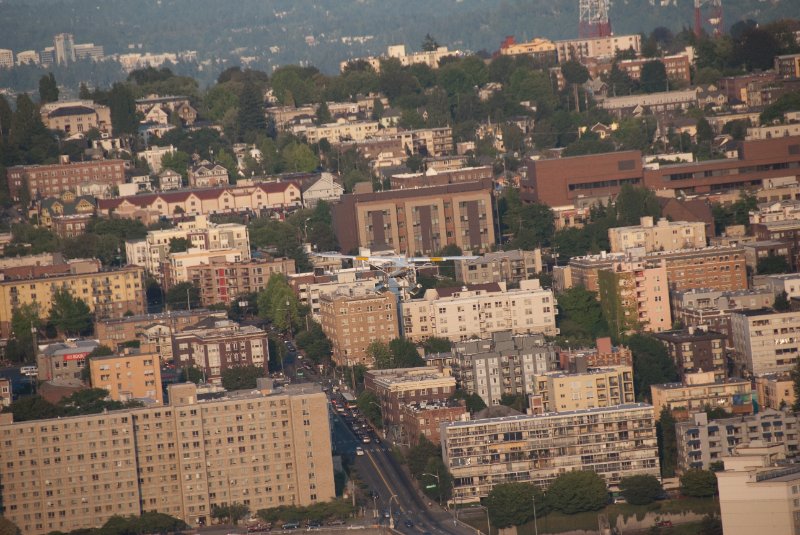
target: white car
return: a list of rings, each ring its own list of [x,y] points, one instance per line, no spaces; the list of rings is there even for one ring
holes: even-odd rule
[[[359,446],[360,447],[356,447],[355,452],[357,456],[361,456],[365,455],[365,453],[363,449]]]

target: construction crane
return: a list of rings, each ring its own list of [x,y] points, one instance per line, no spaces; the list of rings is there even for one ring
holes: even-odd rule
[[[713,35],[718,36],[722,34],[723,26],[723,19],[722,0],[695,0],[694,5],[694,31],[696,36],[699,37],[702,35],[703,31],[704,22],[708,22],[711,26],[713,30]],[[705,6],[708,16],[706,20],[703,19],[703,9]]]
[[[607,37],[612,34],[611,25],[609,17],[610,0],[579,0],[579,37],[584,38]]]

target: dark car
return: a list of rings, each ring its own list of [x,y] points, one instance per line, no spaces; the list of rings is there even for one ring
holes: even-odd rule
[[[296,522],[288,522],[290,523],[285,523],[282,525],[282,529],[285,530],[291,530],[299,528],[299,524]]]
[[[307,525],[308,525],[308,528],[314,529],[319,528],[322,526],[322,522],[319,520],[310,520]]]
[[[412,528],[414,527],[414,523],[410,520],[406,520],[404,523],[404,525],[408,528]]]

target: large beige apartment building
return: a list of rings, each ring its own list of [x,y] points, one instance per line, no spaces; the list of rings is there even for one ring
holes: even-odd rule
[[[776,312],[769,310],[752,310],[731,313],[730,320],[734,360],[737,370],[744,375],[751,376],[791,371],[796,365],[800,356],[800,338],[797,334],[800,330],[800,311]]]
[[[361,141],[379,134],[380,124],[376,121],[359,121],[349,122],[343,121],[338,122],[307,127],[304,131],[307,142],[311,144],[316,144],[322,139],[327,139],[330,143],[334,143],[344,141]]]
[[[107,390],[111,399],[118,401],[128,401],[138,399],[147,399],[159,403],[163,402],[160,359],[158,353],[142,352],[129,348],[120,354],[89,358],[89,363],[91,384],[93,388],[101,388]]]
[[[431,337],[439,337],[457,341],[467,340],[472,337],[487,338],[497,331],[510,331],[514,334],[531,333],[557,334],[555,319],[557,313],[556,302],[553,291],[541,288],[538,278],[520,281],[519,289],[508,289],[504,282],[451,288],[428,289],[421,299],[404,300],[401,304],[402,324],[405,337],[417,343]]]
[[[533,381],[534,387],[532,406],[543,412],[561,412],[610,407],[635,402],[632,366],[616,366],[605,368],[595,368],[583,373],[552,372],[536,376]]]
[[[71,191],[79,195],[90,192],[85,188],[91,188],[92,191],[102,191],[101,197],[109,197],[114,186],[118,186],[125,183],[125,161],[117,159],[111,160],[93,160],[81,162],[70,162],[68,156],[61,156],[59,164],[19,166],[10,167],[7,172],[10,193],[14,201],[20,201],[22,188],[26,189],[30,199],[56,197],[67,191]]]
[[[642,474],[659,476],[659,464],[654,415],[651,406],[643,404],[627,404],[608,408],[599,408],[569,412],[514,416],[449,423],[442,426],[441,436],[444,461],[453,478],[453,494],[456,499],[473,502],[486,497],[495,484],[523,481],[544,488],[563,472],[575,470],[591,470],[604,477],[608,485],[616,485],[624,477]]]
[[[288,275],[295,273],[295,260],[290,258],[271,258],[253,259],[249,261],[229,261],[212,257],[209,263],[186,267],[186,280],[191,282],[199,288],[201,302],[204,307],[222,303],[229,305],[241,296],[259,292],[265,288],[272,274],[277,273]],[[256,304],[250,303],[251,307]]]
[[[507,251],[489,252],[475,259],[458,260],[454,262],[455,268],[455,279],[470,284],[479,284],[497,282],[516,283],[534,277],[543,270],[541,251],[539,248],[530,251],[516,250]]]
[[[126,313],[141,314],[145,312],[145,298],[144,269],[137,266],[128,266],[113,270],[104,270],[98,260],[72,260],[65,263],[51,266],[27,266],[5,269],[0,276],[0,336],[6,337],[10,336],[10,324],[13,312],[17,307],[27,304],[36,304],[42,316],[47,315],[52,307],[52,299],[58,289],[66,289],[76,298],[83,299],[97,318],[113,317],[123,317]]]
[[[194,384],[182,384],[169,386],[169,405],[118,411],[101,414],[14,423],[10,414],[0,414],[0,473],[3,514],[26,534],[37,535],[51,532],[98,527],[115,515],[137,515],[151,510],[181,518],[193,527],[212,524],[211,510],[216,504],[246,503],[252,511],[286,505],[305,506],[335,498],[327,399],[317,386],[305,384],[276,389],[262,381],[257,391],[228,392],[218,399],[201,399]]]
[[[651,394],[653,406],[657,417],[665,407],[672,412],[674,417],[679,420],[687,419],[697,412],[702,412],[708,407],[721,409],[736,415],[744,415],[753,413],[752,396],[752,388],[749,381],[739,378],[732,378],[722,379],[716,378],[713,371],[695,373],[686,375],[682,383],[651,384]]]
[[[675,222],[662,219],[655,223],[652,217],[646,216],[641,218],[640,225],[610,228],[608,232],[611,253],[624,252],[630,249],[642,249],[647,253],[661,251],[672,251],[684,249],[694,249],[707,247],[706,239],[705,222]]]
[[[332,357],[338,366],[352,366],[360,363],[369,367],[374,364],[367,355],[367,347],[374,341],[387,343],[400,336],[397,315],[397,297],[390,291],[379,292],[363,287],[355,287],[320,296],[320,323],[323,330],[330,340],[332,347]]]
[[[760,407],[781,410],[787,407],[793,407],[796,401],[796,394],[794,390],[794,383],[789,372],[763,375],[755,378],[755,384],[758,402]]]
[[[79,100],[77,101],[61,101],[43,104],[40,109],[41,120],[49,130],[58,130],[65,133],[68,137],[78,134],[86,135],[90,130],[95,129],[108,135],[112,134],[112,125],[110,107],[97,104],[90,100]]]
[[[658,262],[638,260],[614,262],[611,267],[598,272],[599,295],[602,309],[611,329],[618,334],[627,333],[640,329],[652,332],[668,330],[672,327],[667,272],[663,261]]]
[[[555,44],[559,62],[562,63],[571,60],[578,60],[586,58],[609,58],[613,57],[617,51],[624,51],[632,49],[638,54],[641,48],[641,36],[637,34],[625,35],[576,39],[556,41]]]

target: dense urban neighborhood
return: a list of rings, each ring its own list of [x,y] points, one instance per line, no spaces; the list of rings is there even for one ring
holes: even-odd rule
[[[722,0],[695,1],[693,27],[626,34],[612,32],[608,0],[579,0],[578,37],[558,40],[498,35],[496,51],[467,52],[427,34],[421,43],[402,41],[372,55],[341,57],[338,74],[326,74],[310,64],[224,66],[209,85],[176,68],[192,52],[105,54],[103,47],[60,32],[44,50],[0,49],[0,71],[42,72],[36,92],[0,87],[0,535],[203,533],[213,534],[361,530],[366,534],[442,535],[570,533],[696,535],[800,532],[800,20],[725,20]],[[55,74],[112,60],[123,67],[123,81],[66,83]]]

